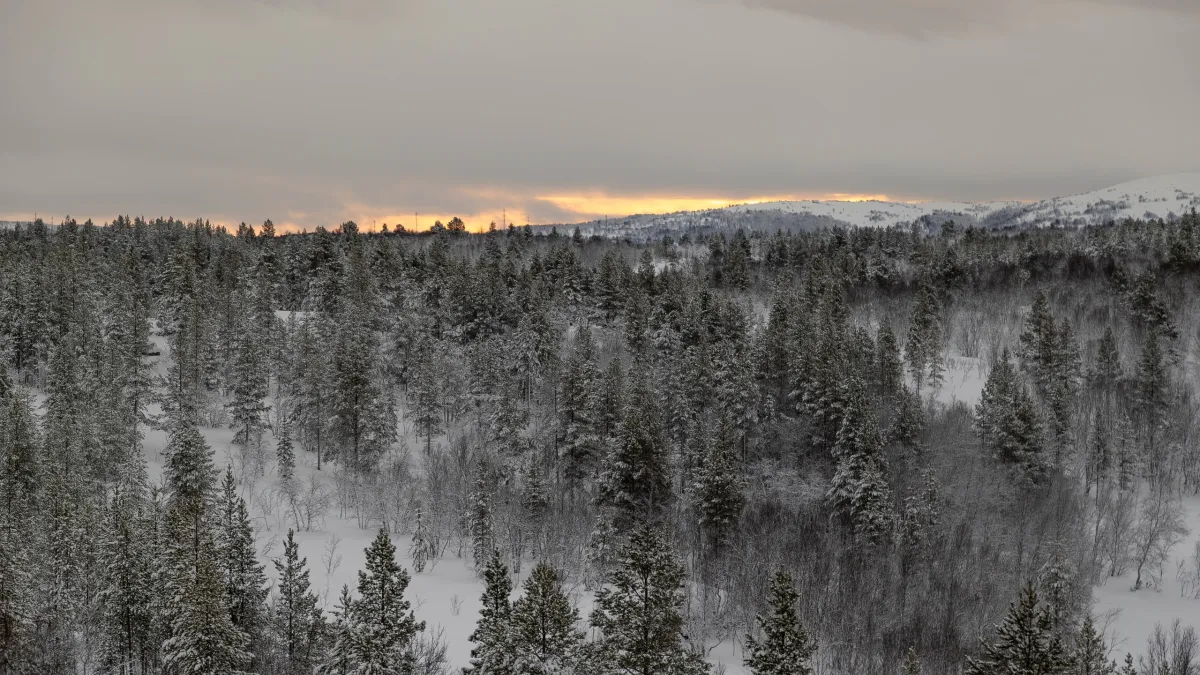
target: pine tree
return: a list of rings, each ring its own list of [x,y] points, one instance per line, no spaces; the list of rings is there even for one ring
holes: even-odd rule
[[[758,615],[757,623],[763,635],[761,641],[752,635],[746,636],[746,665],[754,675],[812,675],[811,660],[817,648],[799,619],[796,606],[798,596],[792,577],[787,571],[779,570],[771,580],[769,604],[772,612],[769,616]]]
[[[1096,629],[1090,614],[1085,617],[1084,621],[1074,639],[1074,650],[1072,655],[1070,675],[1117,675],[1117,663],[1107,660],[1108,648],[1102,635]]]
[[[163,664],[172,675],[238,675],[245,672],[252,655],[246,650],[248,637],[232,625],[214,545],[206,529],[201,535],[199,555],[195,559],[193,576],[189,576],[187,569],[176,569],[183,576],[176,581],[180,594],[175,598],[176,612],[171,624],[171,637],[162,644]]]
[[[1022,365],[1032,378],[1040,395],[1046,396],[1055,375],[1058,338],[1056,326],[1045,295],[1039,291],[1035,296],[1031,310],[1026,319],[1025,327],[1019,339],[1020,343],[1019,355]]]
[[[40,488],[40,469],[38,459],[38,432],[29,397],[10,382],[4,368],[0,365],[0,377],[4,391],[0,393],[0,461],[4,470],[0,473],[0,673],[21,673],[20,669],[32,663],[37,619],[34,596],[35,524]]]
[[[472,558],[476,571],[482,575],[495,547],[491,501],[491,494],[485,465],[481,461],[477,468],[475,484],[470,496],[470,504],[467,521],[472,543]]]
[[[833,451],[837,466],[828,493],[832,505],[843,513],[856,534],[872,544],[881,541],[890,533],[895,516],[892,504],[891,489],[886,478],[881,438],[872,413],[865,399],[862,382],[856,378],[848,384],[850,392],[845,415]]]
[[[209,519],[214,494],[216,473],[212,461],[212,452],[194,423],[185,416],[173,420],[171,432],[165,449],[166,461],[164,472],[168,489],[168,525],[178,546],[185,557],[184,564],[194,566],[200,555],[200,543],[210,526]]]
[[[356,636],[353,630],[352,615],[354,602],[348,585],[343,584],[338,603],[333,612],[334,620],[331,631],[333,639],[325,659],[317,668],[318,675],[356,675],[359,671],[354,650]]]
[[[728,531],[737,524],[745,503],[745,481],[741,474],[741,469],[734,456],[733,443],[733,431],[729,423],[722,423],[717,439],[711,445],[702,463],[693,487],[693,503],[698,513],[700,526],[709,533],[711,542],[720,543]]]
[[[469,639],[476,646],[471,649],[471,667],[464,671],[476,675],[514,675],[518,672],[514,667],[515,656],[512,635],[512,608],[509,597],[512,591],[512,585],[507,567],[502,560],[499,551],[493,550],[483,575],[486,587],[481,599],[482,606],[477,626]]]
[[[217,504],[216,553],[221,571],[232,625],[247,636],[252,653],[262,652],[266,626],[265,605],[267,594],[267,582],[264,572],[264,566],[257,562],[253,530],[250,523],[245,501],[236,494],[236,485],[231,469],[228,468]]]
[[[898,408],[894,425],[890,434],[892,438],[908,456],[919,456],[924,450],[925,445],[923,441],[926,424],[924,408],[919,397],[905,386],[901,385],[898,391]]]
[[[980,658],[968,660],[967,675],[1060,675],[1069,665],[1069,659],[1058,635],[1054,630],[1053,621],[1048,611],[1041,604],[1033,584],[1026,584],[1017,603],[1010,606],[1008,616],[997,628],[997,636],[994,642],[982,642]]]
[[[331,365],[328,358],[328,351],[323,345],[324,340],[332,333],[332,328],[325,327],[329,320],[318,314],[315,319],[305,319],[297,324],[297,334],[291,339],[295,345],[294,370],[291,376],[295,389],[290,411],[297,426],[298,436],[305,448],[316,453],[319,471],[330,443],[329,421],[331,413]]]
[[[1148,446],[1152,453],[1156,447],[1157,429],[1166,413],[1169,403],[1170,378],[1158,336],[1155,331],[1147,331],[1140,361],[1138,366],[1135,399],[1135,410],[1148,438]]]
[[[245,447],[259,442],[268,408],[265,401],[268,394],[267,367],[261,343],[257,336],[246,331],[239,340],[233,372],[233,397],[228,407],[231,419],[230,425],[234,432],[234,442]]]
[[[293,530],[289,530],[284,545],[284,558],[273,560],[277,575],[277,592],[270,620],[271,632],[280,652],[280,675],[310,675],[315,665],[323,661],[322,647],[325,627],[317,596],[311,590],[306,558],[300,558]]]
[[[600,498],[602,503],[615,509],[614,523],[619,531],[628,531],[634,523],[656,522],[663,514],[672,497],[668,468],[659,417],[659,408],[651,392],[643,380],[638,380],[630,393],[630,401],[620,429],[620,442],[607,463],[602,482]]]
[[[943,337],[939,303],[933,289],[924,284],[919,292],[910,325],[905,353],[919,396],[923,383],[927,379],[935,387],[941,384],[941,348]]]
[[[1111,326],[1107,326],[1098,346],[1096,361],[1091,374],[1091,379],[1106,391],[1112,391],[1123,377],[1119,351]]]
[[[560,454],[566,461],[565,475],[575,485],[592,476],[600,459],[601,448],[599,442],[597,417],[600,411],[600,376],[595,357],[595,345],[590,328],[585,326],[578,332],[574,351],[563,374],[559,404],[559,438],[561,445]]]
[[[512,634],[516,671],[525,675],[551,675],[570,671],[585,635],[576,626],[579,621],[578,610],[572,607],[562,588],[562,581],[556,569],[541,561],[535,566],[523,585],[523,596],[514,603],[512,609]]]
[[[875,360],[877,373],[876,380],[880,394],[890,396],[900,391],[904,380],[903,365],[896,337],[890,326],[884,325],[878,330],[876,355]]]
[[[295,461],[294,447],[287,423],[281,425],[276,442],[277,473],[282,484],[287,488],[294,479]]]
[[[996,459],[1013,468],[1017,478],[1030,484],[1039,484],[1047,478],[1050,463],[1045,456],[1041,420],[1032,399],[1018,379],[1005,352],[1000,361],[994,365],[985,384],[976,412],[975,428],[984,446]]]
[[[428,521],[422,509],[418,506],[415,516],[416,522],[413,533],[409,553],[413,563],[413,570],[417,573],[423,572],[429,559],[436,555],[436,551],[432,550],[433,543],[431,537]]]
[[[151,546],[153,507],[149,498],[144,461],[139,454],[127,459],[109,505],[102,542],[101,563],[105,571],[103,586],[99,594],[103,625],[101,652],[101,666],[106,672],[117,673],[147,672],[158,645],[152,643],[153,599],[152,591],[153,553]]]
[[[395,561],[395,549],[385,529],[381,529],[371,545],[366,550],[366,569],[358,572],[358,598],[350,599],[344,591],[335,645],[323,668],[323,672],[362,675],[406,675],[412,672],[414,657],[410,649],[417,633],[424,629],[424,622],[417,621],[403,595],[410,581],[409,576]]]
[[[417,357],[408,391],[408,401],[410,413],[419,436],[425,438],[425,450],[427,455],[431,454],[433,438],[442,433],[442,397],[440,373],[434,348],[427,344],[417,351]]]
[[[381,404],[384,393],[377,384],[373,370],[376,358],[376,336],[365,307],[355,304],[347,311],[337,332],[333,355],[333,384],[332,413],[333,431],[341,443],[344,461],[356,470],[366,470],[372,466],[383,449],[373,442],[372,432],[375,427],[386,428],[387,424],[382,417],[387,407]]]
[[[697,675],[708,672],[708,667],[700,656],[687,650],[680,640],[684,621],[680,611],[683,602],[684,570],[667,543],[650,525],[642,525],[632,533],[629,543],[622,548],[620,565],[613,573],[608,584],[597,593],[591,623],[600,633],[597,658],[600,672],[634,675]]]

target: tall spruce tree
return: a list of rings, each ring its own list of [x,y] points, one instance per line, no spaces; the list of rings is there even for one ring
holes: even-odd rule
[[[708,672],[708,667],[700,656],[688,650],[681,642],[684,621],[680,610],[683,602],[684,570],[666,540],[650,525],[642,525],[634,531],[620,553],[620,565],[612,574],[608,584],[597,593],[591,623],[600,635],[595,655],[598,672],[633,675],[697,675]]]
[[[493,550],[484,572],[485,590],[481,598],[482,606],[476,628],[469,639],[475,645],[471,650],[471,666],[463,671],[474,675],[517,675],[512,630],[512,609],[510,598],[512,587],[508,569],[498,550]]]
[[[982,641],[980,658],[968,660],[967,675],[1060,675],[1070,667],[1070,660],[1059,636],[1054,629],[1053,621],[1047,609],[1040,601],[1032,583],[1025,585],[1017,602],[1011,605],[1008,615],[998,627],[995,641]]]
[[[714,545],[721,543],[732,528],[737,524],[745,504],[745,480],[741,474],[741,469],[734,455],[734,432],[731,424],[722,421],[716,438],[710,445],[697,474],[697,478],[692,488],[693,503],[698,515],[699,524]]]
[[[358,598],[349,599],[344,592],[339,628],[334,646],[324,666],[324,672],[360,675],[410,675],[416,662],[412,647],[417,633],[424,629],[424,623],[416,620],[404,595],[410,580],[409,576],[395,561],[395,549],[385,529],[380,529],[372,544],[366,550],[366,568],[358,572]]]
[[[570,671],[576,660],[585,635],[577,628],[579,613],[571,604],[563,590],[561,578],[556,570],[544,561],[535,566],[523,585],[523,595],[512,606],[512,636],[516,671],[525,675],[553,675]]]
[[[221,571],[232,625],[247,636],[251,653],[257,655],[265,650],[267,582],[263,565],[257,561],[253,531],[245,501],[236,492],[236,483],[231,469],[227,469],[221,492],[217,501],[216,553]],[[257,657],[251,665],[253,669],[257,669],[258,661]]]
[[[652,523],[661,518],[672,498],[669,472],[659,416],[659,407],[650,389],[643,379],[638,379],[633,386],[620,431],[619,444],[607,461],[602,480],[600,498],[602,503],[615,509],[615,524],[619,531],[628,531],[636,523]]]
[[[796,606],[799,596],[795,588],[793,578],[788,572],[780,570],[772,578],[769,597],[770,615],[757,617],[757,623],[762,634],[761,640],[752,635],[746,636],[746,665],[754,675],[810,675],[814,672],[811,661],[817,647],[800,621]]]
[[[289,530],[284,545],[284,558],[273,560],[277,575],[276,595],[270,617],[270,628],[273,639],[279,651],[279,675],[311,675],[315,666],[324,660],[323,648],[324,644],[325,623],[316,595],[312,592],[306,558],[300,558],[293,530]]]

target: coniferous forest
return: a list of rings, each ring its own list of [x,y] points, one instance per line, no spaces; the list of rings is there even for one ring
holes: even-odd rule
[[[615,240],[529,226],[468,235],[459,220],[428,233],[363,232],[354,224],[283,235],[269,222],[230,231],[207,223],[119,218],[111,223],[22,224],[0,234],[0,674],[433,675],[466,669],[474,675],[892,674],[1191,675],[1200,667],[1196,634],[1180,624],[1157,630],[1149,645],[1115,644],[1092,607],[1095,587],[1119,576],[1145,594],[1177,574],[1200,593],[1200,551],[1191,569],[1167,564],[1186,527],[1182,502],[1200,489],[1194,388],[1200,349],[1200,219],[1194,213],[1174,221],[1128,221],[1079,229],[985,230],[944,224],[784,233],[717,229],[646,241]],[[449,643],[421,589],[440,564],[470,569],[480,608],[467,642]],[[370,533],[361,566],[327,597],[312,576],[333,563],[301,543],[336,520]],[[976,364],[980,393],[968,403],[946,393],[965,364]]]

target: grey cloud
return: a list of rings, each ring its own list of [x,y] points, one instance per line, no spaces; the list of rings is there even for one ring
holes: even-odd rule
[[[909,40],[725,2],[614,0],[594,4],[550,0],[381,2],[358,0],[361,14],[343,14],[327,0],[260,0],[261,5],[115,0],[111,2],[2,0],[9,20],[0,23],[0,214],[40,211],[87,217],[125,212],[254,221],[302,212],[309,223],[334,222],[350,203],[386,210],[448,213],[523,208],[541,220],[564,220],[571,216],[536,196],[579,192],[740,197],[836,192],[953,199],[1042,197],[1090,189],[1137,176],[1200,169],[1200,99],[1198,22],[1188,14],[1134,10],[1096,1],[1071,6],[1070,24],[1016,21],[1010,9],[985,19],[928,1],[930,23],[941,26],[1004,25],[966,40]],[[841,0],[848,7],[874,7],[863,0]]]
[[[1013,27],[1049,9],[1087,11],[1087,5],[1107,5],[1138,10],[1152,9],[1195,16],[1200,15],[1200,4],[1192,0],[733,0],[749,8],[774,10],[841,24],[860,30],[884,33],[893,33],[924,39]]]

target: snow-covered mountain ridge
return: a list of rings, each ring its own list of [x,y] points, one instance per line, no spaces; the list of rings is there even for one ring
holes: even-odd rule
[[[837,201],[810,200],[766,202],[731,206],[719,209],[658,215],[637,215],[626,218],[580,224],[583,233],[607,236],[649,236],[695,228],[746,227],[750,229],[814,229],[824,226],[882,227],[908,224],[924,218],[935,224],[950,220],[965,225],[973,225],[995,229],[1010,227],[1083,226],[1130,218],[1171,220],[1200,207],[1200,172],[1159,176],[1136,180],[1089,192],[1039,201],[935,202]]]

